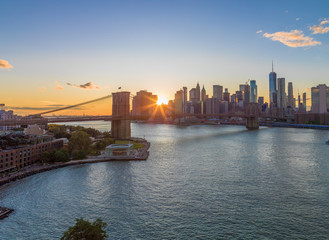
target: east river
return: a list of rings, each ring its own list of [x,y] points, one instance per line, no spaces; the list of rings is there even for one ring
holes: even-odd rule
[[[144,137],[151,142],[150,155],[148,161],[132,162],[110,162],[73,166],[42,173],[0,187],[0,206],[16,209],[14,213],[0,222],[0,240],[29,239],[59,239],[63,232],[80,217],[90,220],[100,218],[108,224],[107,231],[111,239],[329,239],[329,146],[324,143],[329,137],[329,131],[286,128],[264,128],[254,131],[247,131],[243,126],[195,126],[181,127],[169,125],[132,124],[132,136]],[[96,128],[103,131],[109,129],[109,122],[89,122],[80,125]]]

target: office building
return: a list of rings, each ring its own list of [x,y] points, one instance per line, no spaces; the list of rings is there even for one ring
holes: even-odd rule
[[[183,87],[183,113],[187,113],[187,87]]]
[[[244,95],[243,102],[243,106],[246,107],[250,102],[250,87],[249,85],[245,85],[244,90],[243,97]]]
[[[303,94],[303,103],[305,110],[307,106],[307,104],[306,100],[307,102],[306,93],[305,91]]]
[[[321,84],[316,87],[312,87],[311,92],[311,99],[312,103],[311,110],[312,113],[325,113],[329,112],[329,87],[326,86],[326,84]]]
[[[202,102],[206,102],[207,97],[205,87],[204,89],[204,85],[201,91],[201,100]]]
[[[277,90],[277,85],[276,80],[277,82],[277,76],[275,72],[274,73],[273,65],[273,61],[272,63],[272,72],[270,72],[269,77],[269,98],[270,106],[271,108],[276,107],[277,107],[277,98],[276,94]]]
[[[228,92],[228,88],[225,88],[225,93],[224,91],[223,97],[224,101],[229,102],[230,102],[230,93]]]
[[[264,97],[258,97],[258,104],[263,105],[264,103]]]
[[[289,107],[289,106],[293,109],[295,109],[295,104],[293,92],[293,86],[292,82],[288,82],[288,98],[287,107]]]
[[[286,100],[285,83],[285,78],[278,78],[277,81],[278,81],[277,98],[277,107],[283,109],[287,108],[286,107]]]
[[[253,103],[257,103],[257,89],[256,80],[250,80],[250,102]]]
[[[184,95],[184,91],[182,90],[180,90],[175,93],[174,108],[174,113],[177,114],[182,114],[183,112]]]
[[[137,92],[132,101],[132,115],[135,116],[145,116],[143,117],[151,116],[154,112],[156,108],[157,104],[158,97],[157,95],[153,95],[152,92],[147,92],[146,90],[142,90],[138,92]]]
[[[222,100],[223,98],[223,87],[219,85],[213,85],[213,98],[215,98],[219,100]]]
[[[197,83],[196,90],[196,101],[200,101],[201,99],[201,93],[199,83]]]

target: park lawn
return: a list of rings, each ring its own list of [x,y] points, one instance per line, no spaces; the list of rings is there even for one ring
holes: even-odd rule
[[[133,149],[139,149],[144,147],[144,144],[131,141],[130,142],[132,145],[133,143]],[[129,144],[129,141],[117,140],[116,139],[115,144]]]

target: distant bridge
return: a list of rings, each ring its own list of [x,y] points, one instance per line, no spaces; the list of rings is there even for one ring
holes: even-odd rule
[[[0,126],[16,126],[36,124],[45,124],[61,122],[96,121],[102,120],[105,121],[112,121],[111,128],[111,133],[114,138],[130,138],[131,134],[130,125],[130,120],[146,120],[146,117],[130,116],[130,98],[133,96],[128,92],[117,92],[107,96],[89,101],[65,107],[47,111],[32,115],[11,120],[0,120]],[[251,130],[259,128],[259,118],[284,119],[287,118],[281,118],[265,115],[259,115],[258,103],[249,103],[246,110],[246,113],[234,113],[212,114],[174,114],[174,118],[193,117],[203,118],[207,119],[212,118],[246,118],[246,127]],[[57,117],[42,117],[41,115],[57,112],[100,101],[108,98],[112,98],[112,115],[96,116],[79,116]]]

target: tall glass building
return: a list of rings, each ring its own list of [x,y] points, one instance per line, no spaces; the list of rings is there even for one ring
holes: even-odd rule
[[[269,97],[270,107],[277,107],[277,101],[276,97],[277,91],[277,76],[273,69],[273,62],[272,64],[272,71],[269,75]]]
[[[250,102],[253,103],[257,103],[257,89],[256,80],[250,80]]]

